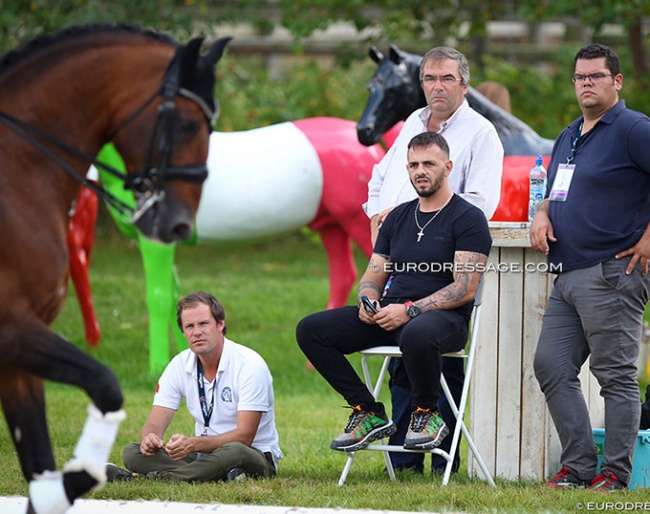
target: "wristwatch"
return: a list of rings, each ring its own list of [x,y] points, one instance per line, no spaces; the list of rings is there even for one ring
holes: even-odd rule
[[[405,304],[407,311],[407,313],[410,318],[414,318],[418,316],[421,312],[421,309],[415,305],[412,301],[407,301]]]

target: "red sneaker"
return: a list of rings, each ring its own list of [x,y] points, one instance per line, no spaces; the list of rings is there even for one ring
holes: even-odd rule
[[[627,490],[627,484],[618,479],[616,475],[609,470],[603,469],[599,475],[592,481],[588,489],[595,490],[607,493],[615,491]]]
[[[546,486],[559,489],[566,488],[583,488],[590,485],[591,481],[581,479],[572,474],[564,465],[557,474],[545,483]]]

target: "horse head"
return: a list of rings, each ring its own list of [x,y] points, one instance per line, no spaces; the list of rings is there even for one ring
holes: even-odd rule
[[[369,98],[361,118],[357,125],[357,133],[359,141],[364,145],[370,146],[378,142],[384,133],[399,121],[406,119],[412,112],[426,103],[419,81],[421,56],[414,55],[400,50],[397,46],[391,44],[389,48],[389,55],[385,58],[374,46],[370,46],[369,57],[378,64],[379,68],[368,82]]]
[[[205,55],[199,54],[203,38],[195,38],[186,45],[178,46],[155,94],[118,125],[113,140],[129,171],[125,181],[125,188],[133,190],[137,205],[132,220],[145,236],[167,243],[188,238],[192,235],[195,215],[198,208],[203,183],[207,177],[208,171],[206,164],[211,126],[218,113],[218,106],[213,95],[216,80],[214,69],[231,37],[216,40]]]

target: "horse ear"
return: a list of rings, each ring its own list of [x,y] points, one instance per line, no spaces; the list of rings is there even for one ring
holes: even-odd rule
[[[233,37],[223,37],[214,42],[204,57],[213,68],[222,56],[226,46]]]
[[[402,60],[402,57],[399,48],[395,45],[390,43],[389,48],[389,55],[390,61],[394,63],[395,64],[400,64]]]
[[[202,43],[203,43],[204,37],[195,37],[188,42],[185,46],[182,51],[181,60],[182,66],[192,66],[196,63]]]
[[[368,53],[371,59],[378,64],[379,64],[384,57],[383,56],[379,50],[373,45],[371,45]]]

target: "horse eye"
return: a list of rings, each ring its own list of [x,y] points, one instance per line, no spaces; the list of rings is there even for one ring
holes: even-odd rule
[[[180,131],[185,135],[193,135],[197,132],[199,128],[199,124],[197,121],[188,119],[183,119],[180,124]]]

